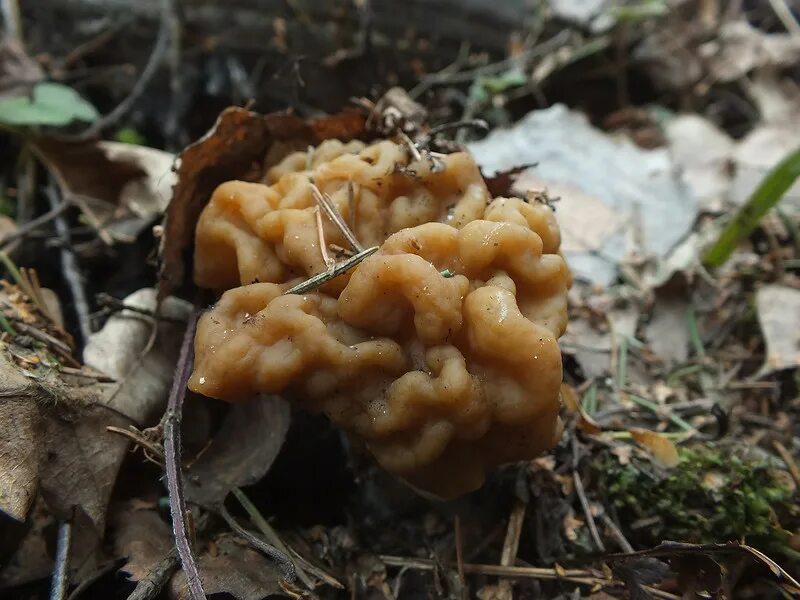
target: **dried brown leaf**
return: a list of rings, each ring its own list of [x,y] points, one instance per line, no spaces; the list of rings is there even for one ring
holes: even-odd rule
[[[214,189],[225,181],[235,179],[255,182],[261,178],[265,159],[279,145],[284,153],[330,138],[348,140],[365,135],[365,116],[357,112],[348,112],[307,122],[293,114],[279,113],[261,115],[236,107],[231,107],[222,112],[214,126],[204,137],[188,147],[181,153],[178,179],[167,214],[160,253],[162,262],[159,298],[165,297],[182,285],[185,275],[185,254],[192,244],[196,221]]]
[[[157,149],[118,142],[96,141],[75,143],[43,138],[36,143],[37,152],[46,163],[65,193],[78,201],[91,216],[96,226],[104,226],[118,241],[131,241],[155,218],[166,210],[175,178],[172,168],[175,158],[172,154]]]
[[[199,557],[198,564],[205,592],[210,596],[217,594],[229,594],[239,600],[258,600],[281,592],[281,575],[274,564],[260,554],[238,543],[230,537],[224,537],[215,541],[213,554],[209,551]],[[175,600],[186,600],[190,598],[184,572],[180,571],[172,577],[169,590],[171,598]]]
[[[767,357],[760,373],[765,374],[784,369],[793,368],[800,366],[800,328],[797,323],[800,318],[800,290],[780,285],[766,285],[758,290],[756,297],[756,302],[759,320],[767,348]]]
[[[104,533],[107,507],[120,465],[128,448],[128,440],[105,430],[108,425],[124,428],[130,424],[129,420],[118,413],[100,405],[91,405],[82,409],[60,406],[49,412],[44,420],[44,438],[45,450],[40,468],[42,494],[51,510],[59,519],[70,519],[76,506],[86,515],[100,538]]]
[[[121,569],[128,574],[130,581],[138,581],[146,577],[152,570],[173,548],[172,536],[170,527],[155,510],[138,510],[131,508],[123,508],[114,514],[112,519],[115,530],[114,543],[114,552],[117,557],[124,557],[128,560]]]
[[[644,330],[650,349],[669,367],[685,362],[688,357],[690,339],[687,318],[688,303],[684,298],[657,292],[655,305],[652,310],[650,318]]]
[[[252,484],[261,479],[268,471],[282,447],[290,422],[289,403],[277,396],[261,396],[249,402],[236,405],[231,409],[219,431],[205,450],[187,472],[185,491],[187,500],[206,506],[215,506],[222,502],[232,488]]]
[[[679,455],[676,447],[673,442],[663,435],[657,432],[643,429],[631,429],[630,432],[634,440],[646,449],[653,457],[656,461],[666,467],[671,468],[676,466],[679,461]]]
[[[0,399],[0,509],[16,521],[25,521],[28,513],[35,499],[38,487],[39,471],[38,449],[40,442],[41,423],[38,409],[33,402],[23,398]]]

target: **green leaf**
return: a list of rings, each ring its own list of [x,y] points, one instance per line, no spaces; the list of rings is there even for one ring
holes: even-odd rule
[[[36,85],[33,89],[31,97],[13,97],[0,99],[0,122],[15,126],[64,126],[76,120],[88,122],[94,121],[99,115],[94,106],[84,99],[72,88],[56,83],[44,82]]]
[[[800,175],[800,147],[786,157],[768,173],[748,200],[722,232],[713,246],[706,253],[702,261],[709,267],[717,267],[723,264],[729,257],[739,242],[747,237],[757,226],[763,217],[782,197]]]

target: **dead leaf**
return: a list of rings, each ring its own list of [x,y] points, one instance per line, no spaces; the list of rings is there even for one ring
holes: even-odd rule
[[[128,507],[122,507],[114,513],[112,520],[115,531],[114,542],[114,552],[117,557],[126,557],[127,561],[121,569],[129,575],[128,579],[135,582],[145,578],[152,570],[173,548],[172,534],[170,527],[155,510],[138,510]]]
[[[645,336],[651,350],[664,361],[666,367],[671,367],[685,362],[688,357],[690,339],[687,320],[688,302],[681,297],[665,292],[657,292],[655,303],[648,322],[645,327]]]
[[[514,187],[518,179],[526,170],[535,166],[534,164],[525,164],[516,166],[496,172],[493,176],[483,176],[491,197],[501,196],[505,197],[510,195]],[[525,183],[520,183],[521,186],[525,186]]]
[[[712,77],[718,82],[726,82],[738,80],[755,69],[770,67],[787,67],[795,65],[800,59],[800,39],[793,35],[784,33],[765,33],[749,24],[745,19],[724,23],[713,40],[702,45],[699,49],[699,54],[703,57]]]
[[[214,189],[225,181],[233,179],[257,182],[262,176],[267,155],[280,143],[283,150],[281,156],[270,156],[272,162],[280,159],[285,153],[330,138],[349,140],[365,135],[365,115],[353,111],[308,122],[290,113],[276,113],[261,115],[236,107],[231,107],[222,112],[214,126],[205,136],[181,152],[176,184],[167,213],[160,253],[162,263],[160,276],[159,297],[164,298],[183,284],[185,273],[185,253],[191,246],[198,217]]]
[[[178,323],[162,320],[158,322],[158,334],[150,350],[144,355],[155,325],[152,318],[137,312],[124,310],[111,316],[101,330],[91,335],[85,348],[83,358],[85,364],[116,379],[115,383],[101,385],[105,405],[127,416],[140,427],[151,424],[154,418],[162,414],[173,377],[174,366],[178,355],[184,327],[179,321],[187,320],[192,309],[191,303],[175,298],[167,298],[161,303],[160,315],[172,319],[178,319]],[[125,305],[153,312],[157,306],[156,292],[153,288],[142,288],[122,300]]]
[[[20,522],[25,521],[28,513],[35,499],[39,481],[38,448],[41,438],[41,425],[39,412],[34,404],[23,399],[13,399],[0,400],[0,509],[12,518]]]
[[[109,141],[72,143],[49,139],[43,139],[36,142],[39,153],[55,173],[64,192],[89,213],[97,226],[103,226],[117,241],[130,242],[158,216],[165,211],[169,203],[175,178],[172,168],[175,158],[172,154],[153,148]]]
[[[578,425],[585,432],[591,434],[597,434],[601,432],[600,426],[582,408],[580,401],[574,388],[566,383],[562,383],[561,390],[561,397],[564,405],[567,411],[579,414],[580,418]]]
[[[258,553],[238,543],[228,535],[216,540],[214,544],[215,553],[206,552],[199,557],[198,565],[204,590],[209,597],[218,594],[229,594],[238,600],[260,600],[272,595],[281,593],[281,575],[274,564]],[[169,589],[170,597],[175,600],[190,600],[185,573],[180,571],[171,578]]]
[[[70,519],[75,508],[84,511],[100,540],[105,528],[107,507],[120,465],[127,451],[128,440],[105,430],[110,425],[124,428],[131,424],[129,420],[118,413],[102,406],[92,405],[80,410],[57,405],[44,420],[44,450],[41,467],[41,491],[52,512],[60,519]]]
[[[38,498],[28,517],[27,530],[22,539],[15,543],[16,549],[12,556],[4,556],[0,572],[0,589],[21,585],[48,577],[52,571],[53,558],[51,553],[53,549],[47,546],[51,537],[50,532],[56,525],[43,500]],[[7,528],[3,528],[4,542],[9,542],[11,537]]]
[[[585,318],[577,318],[570,321],[567,331],[561,339],[560,346],[565,354],[574,355],[583,372],[585,379],[591,379],[608,376],[610,369],[611,345],[611,334],[607,331],[599,331]]]
[[[626,254],[626,235],[635,232],[643,241],[645,255],[663,256],[692,228],[697,212],[694,201],[677,178],[667,149],[642,150],[628,140],[615,138],[592,126],[585,116],[562,105],[556,105],[550,108],[531,112],[511,128],[495,130],[483,140],[468,145],[484,172],[495,172],[524,163],[537,163],[533,175],[540,179],[552,198],[557,185],[563,192],[563,202],[573,193],[577,198],[570,210],[562,210],[556,202],[557,217],[562,230],[575,233],[577,246],[590,247],[603,240],[600,251],[565,250],[565,257],[576,275],[592,282],[608,285],[617,275],[616,263]],[[584,204],[600,218],[596,225],[585,221]],[[605,206],[601,208],[587,197],[595,199]]]
[[[759,373],[762,376],[776,371],[800,366],[800,328],[798,324],[800,320],[800,290],[780,285],[767,285],[760,288],[756,294],[756,304],[759,320],[766,345],[766,360]]]
[[[676,446],[668,438],[661,434],[653,431],[642,429],[631,429],[630,431],[632,438],[649,452],[658,463],[668,468],[675,467],[679,462],[679,455]]]
[[[187,472],[185,490],[187,500],[206,506],[216,506],[223,501],[231,489],[255,483],[267,473],[282,447],[290,422],[290,410],[288,402],[277,396],[261,396],[252,401],[234,406],[228,414],[222,426],[207,448]]]

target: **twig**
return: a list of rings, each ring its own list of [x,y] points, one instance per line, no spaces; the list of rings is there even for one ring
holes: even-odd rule
[[[489,575],[513,578],[527,578],[549,580],[561,580],[590,585],[614,585],[616,581],[598,577],[591,570],[577,569],[557,569],[515,566],[507,566],[487,564],[464,563],[463,568],[465,573]],[[387,555],[379,555],[378,557],[386,566],[405,567],[420,570],[434,570],[439,567],[440,563],[429,559],[409,558]]]
[[[160,447],[134,426],[130,424],[129,429],[113,426],[107,426],[106,430],[112,433],[124,436],[130,440],[135,444],[142,447],[145,454],[151,461],[160,466],[164,465],[164,452],[162,447]],[[147,455],[148,450],[153,456]]]
[[[2,0],[0,7],[5,28],[6,35],[23,45],[23,40],[21,19],[21,15],[19,7],[18,0]]]
[[[362,252],[364,249],[339,212],[329,195],[323,194],[315,184],[311,183],[311,187],[312,193],[319,206],[323,209],[330,220],[336,225],[353,249],[357,252]]]
[[[206,600],[199,573],[187,534],[185,502],[183,496],[183,484],[181,474],[181,425],[183,402],[193,362],[194,338],[198,313],[194,310],[185,331],[170,393],[164,421],[164,443],[165,469],[172,523],[176,547],[182,566],[187,578],[188,587],[192,600]]]
[[[293,583],[297,578],[294,562],[289,556],[274,546],[262,540],[256,535],[243,527],[230,514],[223,504],[220,508],[220,514],[229,526],[238,535],[242,537],[257,550],[277,563],[282,570],[284,579],[289,583]]]
[[[107,127],[115,123],[125,115],[148,87],[162,62],[168,47],[170,35],[169,18],[171,14],[173,0],[161,0],[161,17],[155,45],[141,74],[128,95],[116,107],[93,123],[81,133],[68,137],[73,141],[86,141],[95,137]]]
[[[45,344],[59,354],[73,366],[77,367],[81,365],[72,357],[72,350],[69,345],[45,332],[40,330],[21,321],[14,321],[14,326],[19,332],[27,335]]]
[[[785,0],[769,0],[770,5],[778,18],[790,34],[795,37],[800,36],[800,25],[787,4]]]
[[[459,515],[454,516],[454,523],[455,543],[457,567],[462,594],[462,597],[466,597],[467,593],[465,573],[463,567],[464,563],[463,558],[463,546],[460,519]]]
[[[56,552],[54,562],[54,569],[52,577],[49,600],[64,600],[69,582],[68,572],[69,564],[69,556],[72,533],[72,525],[71,521],[63,521],[59,525],[57,536]]]
[[[11,244],[30,233],[36,229],[48,223],[62,213],[68,206],[68,202],[61,202],[58,206],[35,218],[21,226],[15,231],[7,235],[0,240],[1,250],[7,252]]]
[[[772,444],[781,457],[795,483],[796,491],[800,490],[800,469],[788,449],[779,441],[775,440]]]
[[[132,593],[128,596],[127,600],[154,600],[159,594],[171,576],[178,566],[178,557],[176,549],[172,549],[168,554],[152,567],[146,576],[138,581]]]
[[[77,600],[92,584],[112,570],[121,566],[124,560],[113,560],[102,566],[93,573],[81,581],[79,585],[69,594],[67,600]]]
[[[87,343],[92,332],[89,315],[89,305],[82,282],[77,258],[70,246],[70,238],[69,227],[62,213],[55,217],[55,229],[61,242],[60,255],[64,277],[71,292],[80,331],[84,344]],[[58,193],[54,185],[51,184],[45,187],[45,193],[52,210],[56,209],[61,203]]]
[[[601,519],[604,525],[610,532],[622,550],[627,553],[634,552],[634,549],[615,522],[604,512],[600,516]]]
[[[605,548],[596,526],[587,497],[586,496],[582,480],[577,470],[573,470],[573,474],[574,486],[584,513],[586,517],[590,532],[595,544],[601,552],[605,552]]]
[[[378,250],[380,246],[374,246],[364,250],[340,263],[333,269],[327,272],[321,273],[310,278],[285,291],[284,294],[302,294],[317,288],[332,279],[342,274],[350,269]]]
[[[144,315],[156,320],[173,323],[185,326],[186,320],[184,319],[162,315],[152,310],[126,304],[121,300],[103,292],[96,294],[95,299],[99,305],[111,308],[117,311],[128,311]]]
[[[285,554],[289,554],[292,550],[286,546],[272,527],[267,521],[256,507],[242,490],[238,488],[234,488],[231,492],[247,513],[253,523],[270,543]],[[299,565],[295,564],[295,569],[297,576],[309,589],[313,589],[314,584]],[[332,579],[336,582],[336,587],[341,587],[338,581],[331,577],[326,574],[325,580]],[[292,553],[297,557],[300,556],[296,553]]]
[[[334,259],[332,259],[328,253],[324,233],[320,208],[317,205],[314,209],[319,245],[322,257],[327,269],[330,270],[334,268],[336,263]]]

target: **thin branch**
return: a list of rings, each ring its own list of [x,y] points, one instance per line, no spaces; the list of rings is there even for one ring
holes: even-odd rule
[[[604,525],[610,532],[622,550],[627,553],[634,552],[634,549],[615,522],[604,512],[600,516],[601,519]]]
[[[168,554],[152,567],[146,576],[138,581],[132,593],[128,596],[127,600],[154,600],[159,594],[168,581],[171,576],[178,567],[179,560],[176,549],[172,549]]]
[[[173,530],[177,550],[182,566],[187,578],[188,587],[192,600],[206,600],[197,566],[187,534],[186,513],[181,472],[181,424],[183,403],[193,363],[194,338],[197,320],[197,310],[191,316],[184,335],[165,414],[164,435],[165,468]]]
[[[290,547],[286,546],[273,528],[243,491],[239,488],[234,488],[231,492],[246,512],[252,522],[261,532],[268,542],[285,554],[291,554],[296,558],[295,569],[297,576],[309,589],[313,589],[314,583],[305,572],[304,564],[322,580],[340,589],[342,588],[341,584],[334,578],[309,563]]]
[[[69,556],[72,533],[72,525],[70,521],[64,521],[59,524],[57,536],[56,552],[49,599],[52,600],[64,600],[69,582],[68,572],[69,566]]]
[[[83,284],[77,259],[70,245],[70,236],[69,227],[62,213],[55,217],[55,229],[61,243],[60,254],[63,274],[71,293],[80,331],[84,344],[88,342],[89,337],[92,333],[91,322],[89,315],[89,305]],[[55,185],[51,184],[45,187],[45,194],[52,210],[56,210],[62,203]]]
[[[311,187],[312,193],[319,206],[323,209],[328,217],[337,227],[348,242],[356,252],[362,252],[364,249],[339,212],[329,195],[323,194],[315,184],[311,183]]]
[[[125,116],[149,85],[154,77],[163,60],[169,45],[170,33],[170,17],[173,11],[172,6],[174,0],[161,0],[161,16],[159,29],[154,47],[141,74],[128,95],[116,107],[93,123],[82,132],[74,136],[68,136],[73,141],[86,141],[96,137],[106,128],[115,123]]]
[[[800,469],[788,449],[780,442],[776,440],[772,442],[774,447],[781,457],[795,483],[797,490],[800,490]]]
[[[290,583],[296,582],[297,576],[294,563],[289,556],[274,546],[262,540],[255,534],[240,525],[222,504],[220,508],[220,514],[229,526],[238,535],[246,540],[252,546],[257,550],[278,564],[282,571],[285,580]]]
[[[0,3],[0,9],[4,22],[6,35],[15,40],[22,46],[24,46],[22,30],[21,15],[19,7],[18,0],[2,0]]]
[[[7,252],[11,244],[16,241],[49,222],[61,214],[68,206],[68,202],[62,202],[57,207],[52,209],[19,227],[16,231],[5,236],[0,241],[2,251]]]
[[[332,270],[318,274],[308,279],[285,291],[284,294],[302,294],[317,288],[332,279],[344,273],[355,266],[369,256],[376,252],[380,248],[377,246],[368,248],[340,263]]]
[[[498,576],[512,578],[527,578],[549,580],[561,580],[590,585],[613,585],[615,581],[596,576],[594,571],[586,569],[558,569],[484,564],[464,563],[463,568],[465,573]],[[435,570],[441,564],[430,559],[410,558],[386,555],[379,555],[378,557],[386,566],[405,567],[420,570]]]
[[[778,18],[790,34],[794,37],[800,36],[800,24],[793,14],[790,8],[787,4],[785,0],[769,0],[770,5]]]
[[[580,501],[584,513],[586,517],[590,532],[595,544],[601,552],[605,552],[605,548],[596,526],[584,488],[581,478],[577,470],[573,470],[573,476],[575,489]]]

